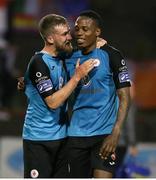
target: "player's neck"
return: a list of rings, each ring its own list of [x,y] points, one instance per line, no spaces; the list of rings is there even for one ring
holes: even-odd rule
[[[55,49],[53,49],[49,47],[45,47],[42,49],[42,53],[43,52],[50,55],[54,57],[56,57],[58,54]]]
[[[90,53],[96,48],[96,44],[92,44],[94,45],[84,48],[81,49],[83,55],[84,54],[85,55]]]

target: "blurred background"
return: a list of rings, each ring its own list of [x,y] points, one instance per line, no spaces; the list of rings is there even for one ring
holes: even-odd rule
[[[22,144],[22,129],[27,102],[24,93],[20,93],[16,91],[17,82],[17,78],[23,75],[26,69],[28,63],[32,55],[43,47],[43,43],[37,30],[37,21],[43,16],[49,13],[55,13],[65,16],[68,20],[72,29],[75,20],[81,11],[89,9],[95,10],[102,16],[104,25],[104,36],[108,43],[122,51],[127,61],[131,78],[134,84],[133,93],[133,101],[132,105],[135,111],[131,111],[130,118],[134,123],[134,129],[129,132],[135,136],[135,145],[137,149],[133,163],[140,168],[137,172],[131,166],[131,177],[156,177],[154,170],[156,167],[156,33],[156,1],[152,0],[148,1],[144,0],[132,0],[128,1],[122,0],[0,0],[0,177],[9,177],[18,178],[23,177]],[[125,158],[125,163],[129,162],[130,151],[128,151]]]

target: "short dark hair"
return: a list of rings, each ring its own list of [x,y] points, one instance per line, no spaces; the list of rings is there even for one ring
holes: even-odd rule
[[[54,31],[56,26],[62,24],[66,24],[67,22],[67,20],[62,16],[55,14],[49,14],[47,15],[42,18],[41,19],[39,22],[38,27],[40,34],[44,40],[45,40],[48,35]]]
[[[83,16],[93,19],[96,23],[98,27],[102,30],[103,30],[103,24],[102,17],[96,12],[92,10],[87,10],[82,12],[78,15],[80,16],[78,17]]]

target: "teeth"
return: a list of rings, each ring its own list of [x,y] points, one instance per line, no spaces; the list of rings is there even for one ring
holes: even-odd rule
[[[79,42],[85,41],[82,39],[77,39],[78,43]]]

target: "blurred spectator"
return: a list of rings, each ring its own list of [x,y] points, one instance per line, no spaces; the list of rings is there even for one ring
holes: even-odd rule
[[[7,119],[8,117],[8,115],[5,111],[9,109],[11,106],[13,96],[16,90],[16,78],[19,74],[15,67],[16,54],[17,50],[16,46],[14,45],[13,44],[1,39],[0,42],[0,110],[1,108],[0,115],[0,119]]]
[[[0,38],[4,36],[6,32],[8,27],[7,28],[8,24],[7,20],[8,16],[7,18],[8,12],[7,13],[8,9],[7,8],[10,0],[0,0]]]

